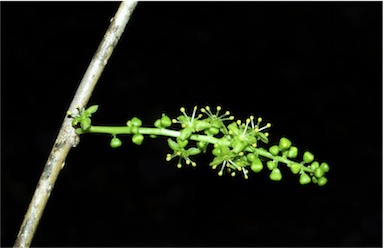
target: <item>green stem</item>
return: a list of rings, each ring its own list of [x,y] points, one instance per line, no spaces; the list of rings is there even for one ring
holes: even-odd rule
[[[79,128],[75,131],[79,134],[90,133],[101,133],[114,135],[123,134],[133,134],[130,127],[126,126],[92,126],[85,130]],[[162,128],[157,128],[139,127],[139,133],[147,135],[156,135],[172,137],[180,137],[180,131],[178,131]],[[210,136],[196,134],[192,134],[189,139],[196,141],[200,141],[209,143],[213,144],[218,143],[225,145],[230,145],[230,142]]]
[[[112,135],[133,134],[130,127],[126,126],[91,126],[86,130],[79,128],[75,131],[79,134],[92,133],[108,134]],[[180,131],[172,130],[163,128],[159,128],[139,127],[139,133],[145,135],[154,135],[171,137],[175,137],[175,138],[180,136]],[[224,145],[229,146],[230,145],[230,141],[218,138],[211,136],[195,134],[192,134],[189,139],[196,141],[200,141],[209,143],[214,144],[220,143]],[[273,155],[267,151],[259,148],[255,148],[258,154],[264,157],[289,165],[294,162],[285,157]]]

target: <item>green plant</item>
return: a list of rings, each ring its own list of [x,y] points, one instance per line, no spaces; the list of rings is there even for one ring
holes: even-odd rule
[[[220,115],[221,107],[216,107],[216,113],[212,112],[209,106],[200,109],[201,113],[197,113],[196,105],[189,117],[184,107],[179,108],[182,114],[175,119],[172,119],[164,113],[153,123],[154,127],[142,127],[142,121],[137,117],[133,117],[123,126],[92,126],[91,116],[98,110],[97,104],[85,109],[78,109],[78,113],[68,113],[69,117],[73,118],[72,124],[76,129],[76,133],[80,135],[84,134],[99,133],[111,135],[110,147],[115,148],[122,146],[122,140],[117,136],[126,135],[132,135],[131,141],[140,146],[144,140],[144,135],[148,135],[153,138],[160,136],[170,137],[166,141],[173,152],[166,155],[167,162],[178,157],[177,167],[181,168],[184,164],[194,166],[198,165],[191,157],[208,151],[209,144],[213,146],[211,150],[213,158],[209,165],[214,169],[218,169],[218,175],[221,176],[226,172],[233,176],[241,173],[245,179],[249,178],[248,174],[250,170],[257,173],[263,169],[265,164],[270,171],[269,178],[274,181],[279,181],[283,178],[278,165],[283,164],[289,167],[292,173],[300,175],[299,182],[304,185],[312,182],[320,186],[326,185],[327,181],[325,175],[329,170],[328,163],[320,163],[314,160],[314,156],[310,151],[305,151],[302,157],[298,157],[298,150],[287,137],[282,137],[278,144],[270,146],[269,149],[263,148],[269,142],[267,129],[271,127],[270,123],[262,124],[262,117],[256,119],[252,115],[244,121],[238,120],[227,111]]]

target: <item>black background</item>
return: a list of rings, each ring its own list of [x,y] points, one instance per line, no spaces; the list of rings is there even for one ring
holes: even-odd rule
[[[100,109],[92,121],[99,124],[123,124],[133,116],[139,116],[147,127],[164,112],[175,118],[181,105],[190,110],[195,105],[221,105],[242,120],[252,113],[273,123],[270,139],[273,145],[283,135],[290,138],[301,150],[310,149],[319,161],[330,163],[329,182],[324,188],[313,185],[303,186],[298,183],[298,178],[283,167],[283,181],[277,182],[269,181],[267,169],[258,174],[251,173],[249,180],[227,176],[220,177],[209,168],[210,154],[198,156],[198,168],[176,169],[176,161],[166,162],[164,158],[169,151],[165,139],[148,139],[138,148],[126,138],[122,147],[114,150],[109,147],[109,136],[91,135],[82,137],[79,146],[71,151],[46,208],[32,245],[37,246],[382,246],[382,2],[140,2],[94,92],[89,104],[100,104]],[[119,2],[1,2],[1,154],[1,246],[12,246],[37,182],[73,94],[118,6]]]

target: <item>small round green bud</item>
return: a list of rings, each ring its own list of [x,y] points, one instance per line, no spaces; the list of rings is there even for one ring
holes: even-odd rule
[[[315,185],[316,184],[318,180],[317,179],[315,176],[312,176],[312,181]]]
[[[110,145],[112,148],[116,148],[121,146],[122,144],[121,140],[115,136],[111,139],[110,144]]]
[[[246,143],[239,140],[237,140],[232,144],[233,150],[233,152],[237,154],[238,153],[242,152],[246,145]]]
[[[207,143],[202,141],[198,141],[200,142],[197,142],[197,147],[201,149],[204,149],[206,147]]]
[[[188,156],[191,156],[196,155],[202,152],[201,151],[201,150],[196,147],[192,147],[187,150]]]
[[[321,163],[320,167],[324,172],[328,172],[329,170],[329,165],[327,163],[323,162],[324,163]]]
[[[246,156],[248,161],[251,162],[252,162],[259,157],[258,156],[258,155],[254,153],[248,153]]]
[[[143,143],[144,137],[142,134],[134,134],[132,137],[132,142],[136,144],[137,145],[141,145]]]
[[[277,168],[277,163],[274,161],[271,160],[267,162],[267,167],[271,170],[275,170],[273,169]]]
[[[282,179],[282,175],[279,169],[278,168],[274,168],[276,169],[273,169],[269,176],[271,180],[276,181],[280,181]]]
[[[294,163],[290,165],[290,170],[291,170],[293,174],[298,174],[300,172],[301,168],[301,164],[297,163]]]
[[[320,167],[316,169],[315,168],[314,174],[316,178],[320,178],[323,177],[324,173],[324,172]]]
[[[221,149],[219,148],[215,148],[212,150],[212,154],[216,157],[222,156],[221,155]]]
[[[288,156],[290,158],[296,158],[298,154],[298,148],[294,146],[291,146],[288,151],[287,157]]]
[[[320,186],[324,186],[327,182],[327,178],[325,177],[321,177],[320,179],[319,177],[317,184]]]
[[[181,130],[179,138],[182,140],[187,140],[192,134],[192,128],[188,127],[184,128],[183,130]]]
[[[162,128],[161,119],[157,119],[154,124],[154,126],[158,128]]]
[[[269,151],[272,155],[276,155],[274,156],[278,155],[279,151],[279,147],[277,145],[273,145],[275,146],[271,146],[269,149]]]
[[[263,165],[261,160],[257,158],[258,159],[253,160],[251,166],[251,170],[257,173],[261,171],[263,169]]]
[[[314,156],[311,152],[307,151],[303,154],[303,161],[307,163],[311,163],[314,159]]]
[[[135,126],[131,126],[131,133],[134,134],[138,134],[139,132],[139,127]]]
[[[282,151],[284,151],[288,149],[292,144],[290,140],[284,137],[282,137],[279,142],[279,149]]]
[[[302,173],[300,176],[299,182],[301,183],[299,184],[305,185],[303,184],[307,184],[311,182],[311,178],[305,173]]]
[[[313,171],[315,171],[318,167],[319,169],[319,163],[316,161],[312,162],[312,164],[308,167]]]
[[[221,131],[219,129],[215,127],[213,127],[209,128],[207,131],[206,129],[206,134],[211,135],[215,135],[219,133]]]
[[[161,126],[165,128],[166,128],[172,125],[172,121],[171,120],[167,115],[163,114],[162,113],[161,122]]]
[[[140,127],[142,125],[142,121],[138,118],[137,117],[133,117],[131,120],[131,124],[134,126]]]

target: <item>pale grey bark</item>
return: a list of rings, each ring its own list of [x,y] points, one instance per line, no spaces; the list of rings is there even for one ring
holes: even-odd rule
[[[29,247],[31,243],[37,227],[58,176],[65,163],[66,158],[71,148],[76,146],[78,142],[78,136],[75,134],[71,119],[67,117],[65,117],[60,130],[44,168],[31,201],[15,242],[14,247]],[[121,3],[115,15],[112,19],[109,27],[83,77],[67,112],[76,113],[77,109],[85,107],[92,94],[94,88],[123,32],[128,21],[137,4],[136,0],[128,0]]]

